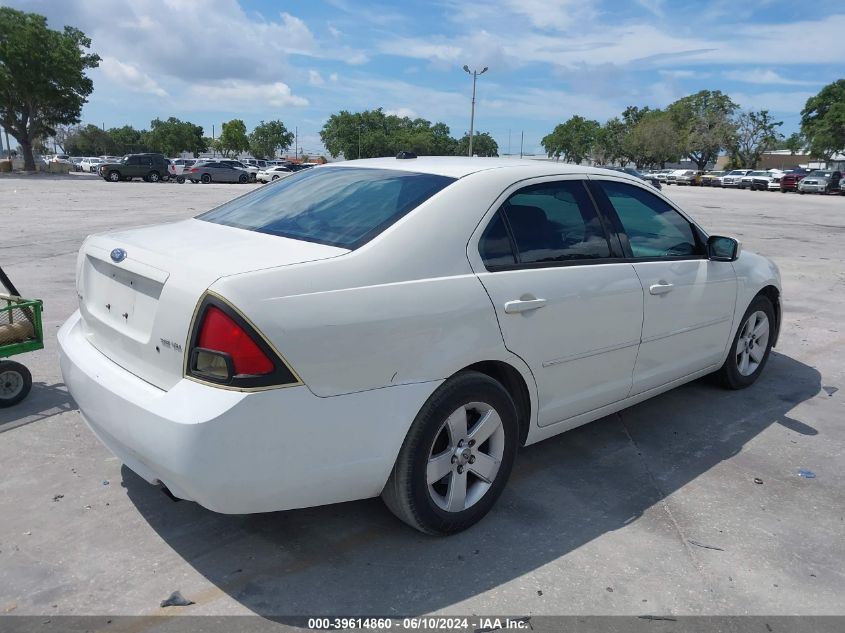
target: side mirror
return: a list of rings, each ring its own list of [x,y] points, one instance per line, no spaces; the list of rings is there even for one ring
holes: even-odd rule
[[[715,261],[732,262],[737,260],[741,251],[741,245],[739,241],[731,237],[717,236],[709,236],[707,243],[707,251],[708,259]]]

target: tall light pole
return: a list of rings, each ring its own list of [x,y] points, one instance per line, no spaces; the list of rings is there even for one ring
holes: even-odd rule
[[[471,70],[469,69],[468,65],[464,65],[463,70],[469,74],[471,74],[473,78],[473,84],[471,108],[471,124],[469,136],[469,145],[468,156],[473,157],[473,152],[474,120],[475,101],[476,93],[476,85],[477,77],[485,73],[489,68],[485,66],[481,71]]]

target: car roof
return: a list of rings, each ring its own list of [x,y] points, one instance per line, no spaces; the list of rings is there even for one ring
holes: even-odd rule
[[[600,168],[576,165],[558,161],[503,158],[457,157],[436,157],[423,156],[411,159],[380,158],[345,161],[324,165],[320,168],[331,168],[352,167],[395,170],[438,175],[456,178],[460,178],[483,171],[495,169],[505,169],[522,172],[521,176],[525,178],[548,175],[580,174],[611,175],[617,177],[626,177],[637,180],[627,173]]]

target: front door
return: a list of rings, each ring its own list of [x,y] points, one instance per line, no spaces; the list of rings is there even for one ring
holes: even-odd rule
[[[541,426],[555,423],[625,398],[630,390],[642,324],[643,290],[631,263],[619,260],[619,244],[610,242],[582,177],[559,178],[521,186],[503,194],[499,208],[479,229],[480,238],[470,241],[470,259],[493,303],[506,347],[528,363],[538,386],[538,418]]]
[[[690,222],[665,200],[641,187],[614,180],[597,180],[620,224],[623,246],[628,252],[643,288],[644,318],[641,343],[634,372],[632,395],[657,387],[719,363],[730,337],[737,290],[736,277],[732,263],[711,261],[706,258],[703,238]]]

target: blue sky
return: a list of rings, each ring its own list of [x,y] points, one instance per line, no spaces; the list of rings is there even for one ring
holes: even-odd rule
[[[540,152],[539,139],[574,113],[603,121],[630,105],[659,107],[702,88],[723,90],[744,108],[768,109],[784,122],[783,132],[795,132],[803,103],[824,85],[845,75],[845,5],[839,0],[808,3],[766,1],[572,0],[436,0],[428,2],[231,0],[0,0],[4,4],[47,15],[53,28],[69,24],[86,31],[104,62],[91,74],[96,86],[82,120],[111,127],[127,124],[145,128],[154,117],[176,116],[203,125],[208,134],[223,121],[242,117],[250,128],[261,120],[280,119],[292,130],[296,125],[306,152],[321,151],[318,132],[333,111],[384,107],[386,111],[448,123],[456,137],[469,129],[471,80],[460,67],[491,67],[478,83],[476,129],[492,133],[502,152],[519,152],[520,131],[524,131],[526,152]]]

